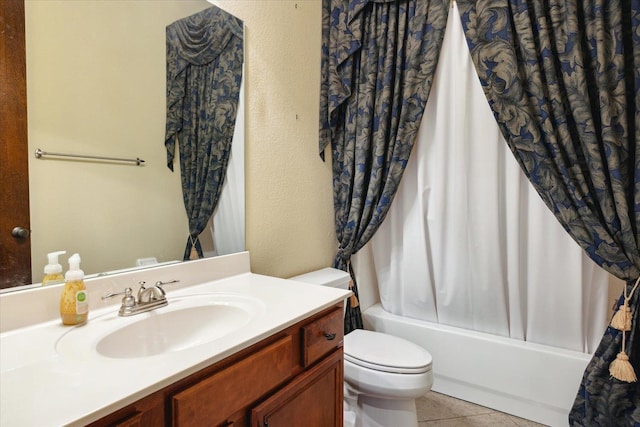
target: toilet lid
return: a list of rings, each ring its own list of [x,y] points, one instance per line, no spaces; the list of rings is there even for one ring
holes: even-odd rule
[[[431,370],[432,358],[429,352],[417,345],[404,339],[383,333],[358,329],[344,336],[344,359],[359,366],[380,371],[394,373],[422,373]]]

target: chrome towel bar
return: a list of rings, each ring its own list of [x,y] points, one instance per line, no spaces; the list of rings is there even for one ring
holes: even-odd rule
[[[73,154],[62,153],[46,152],[38,148],[35,151],[35,156],[38,160],[44,156],[66,157],[83,159],[102,160],[121,162],[129,162],[134,163],[138,166],[142,165],[145,161],[139,158],[122,158],[102,156],[81,155]]]

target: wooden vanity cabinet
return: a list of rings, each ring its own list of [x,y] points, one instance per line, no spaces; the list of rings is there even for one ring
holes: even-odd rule
[[[154,393],[95,422],[90,426],[177,426],[232,426],[275,427],[279,426],[342,427],[343,375],[343,307],[339,304],[300,322],[239,352]]]

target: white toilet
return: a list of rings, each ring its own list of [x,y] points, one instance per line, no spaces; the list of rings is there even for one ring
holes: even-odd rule
[[[431,388],[433,381],[431,366],[433,358],[425,349],[404,339],[387,334],[365,330],[356,330],[344,336],[344,427],[418,427],[415,399],[424,395]],[[291,278],[303,282],[343,288],[347,289],[350,277],[346,272],[331,268],[327,268]]]

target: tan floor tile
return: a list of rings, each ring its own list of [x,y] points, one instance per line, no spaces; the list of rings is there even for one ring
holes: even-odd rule
[[[492,413],[456,418],[428,421],[423,421],[419,423],[419,427],[515,427],[516,425],[508,415],[494,412]]]
[[[547,427],[547,426],[525,419],[510,415],[510,417],[515,424],[516,426],[521,427]]]
[[[495,412],[491,409],[461,400],[457,399],[438,393],[431,391],[424,396],[416,400],[416,404],[419,421],[427,421],[442,420],[452,418],[492,413]]]

